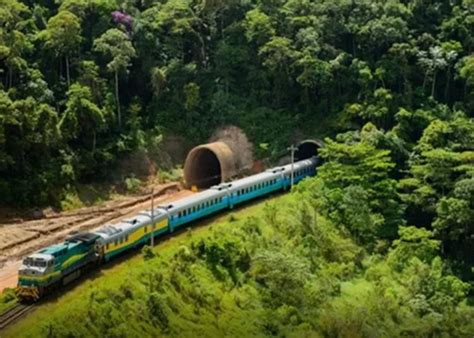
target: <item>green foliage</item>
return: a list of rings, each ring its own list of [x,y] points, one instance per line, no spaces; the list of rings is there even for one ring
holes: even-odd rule
[[[307,186],[287,196],[236,212],[238,217],[230,223],[225,216],[210,227],[197,228],[191,236],[181,236],[153,248],[145,246],[142,254],[103,272],[97,279],[68,293],[47,311],[38,311],[7,333],[11,335],[60,336],[142,336],[155,335],[178,336],[342,336],[346,335],[421,336],[433,334],[464,336],[474,333],[471,318],[474,310],[464,302],[469,286],[451,274],[438,254],[439,242],[432,239],[432,232],[411,227],[400,227],[400,239],[394,242],[387,256],[368,254],[344,232],[323,216],[319,214]],[[78,328],[77,322],[85,323]]]
[[[127,177],[124,181],[124,186],[126,191],[130,193],[134,193],[138,191],[142,183],[139,179],[133,176],[129,177]]]
[[[56,115],[57,143],[42,145],[43,157],[14,155],[30,153],[18,151],[16,129],[1,125],[0,136],[14,141],[0,147],[0,163],[11,163],[0,168],[1,185],[9,197],[0,197],[3,203],[21,202],[25,204],[59,204],[64,192],[76,183],[109,177],[118,159],[131,152],[148,147],[148,136],[158,130],[177,135],[186,135],[189,142],[196,143],[208,139],[217,127],[232,124],[242,128],[254,144],[267,144],[267,149],[257,149],[256,156],[277,158],[288,145],[289,138],[334,136],[337,132],[358,129],[369,122],[384,134],[379,140],[382,149],[389,150],[397,170],[407,169],[406,160],[427,125],[438,119],[450,118],[454,111],[472,112],[474,105],[472,94],[472,6],[469,1],[453,1],[439,5],[428,2],[384,1],[339,1],[334,3],[289,0],[269,1],[184,1],[172,0],[118,3],[96,0],[36,1],[0,0],[0,87],[11,102],[33,100],[45,111],[54,111]],[[65,176],[45,184],[52,177],[58,177],[60,171]],[[34,139],[26,129],[24,139]]]

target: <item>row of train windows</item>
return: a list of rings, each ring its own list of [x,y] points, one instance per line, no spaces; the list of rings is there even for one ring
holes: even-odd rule
[[[190,208],[179,212],[178,215],[178,217],[183,217],[193,213],[217,204],[222,202],[224,198],[220,197],[206,202]]]
[[[129,236],[127,235],[123,236],[122,236],[114,240],[113,245],[114,243],[114,246],[116,246],[125,242],[128,242]],[[106,249],[109,249],[109,244],[113,244],[112,243],[107,243],[106,245]]]
[[[245,188],[237,191],[236,193],[237,195],[238,196],[260,189],[270,186],[276,183],[277,181],[278,180],[274,179],[266,182],[260,183],[254,186]]]
[[[312,169],[312,168],[308,167],[310,168],[306,168],[301,170],[295,171],[294,176],[300,176],[304,174],[310,174]],[[289,179],[291,178],[291,174],[285,176],[287,177],[285,178]]]

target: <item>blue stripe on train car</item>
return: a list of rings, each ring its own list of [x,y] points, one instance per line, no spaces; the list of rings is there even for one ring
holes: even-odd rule
[[[306,173],[299,175],[295,175],[294,178],[294,182],[295,184],[299,182],[306,177],[309,177],[314,175],[315,173],[316,172],[312,170],[310,173]],[[288,178],[285,177],[283,181],[285,182],[283,183],[285,187],[289,187],[291,184],[291,178],[292,177]]]
[[[241,203],[260,196],[282,189],[282,186],[281,179],[278,179],[276,183],[270,186],[258,189],[256,189],[250,192],[239,195],[235,195],[235,193],[232,194],[231,200],[231,204],[234,205]]]
[[[228,196],[222,196],[222,201],[214,205],[207,207],[201,209],[195,212],[189,214],[185,216],[177,217],[176,215],[172,217],[169,221],[170,230],[171,232],[175,229],[180,227],[182,225],[193,221],[197,219],[202,218],[209,215],[226,208],[229,206],[228,201]]]

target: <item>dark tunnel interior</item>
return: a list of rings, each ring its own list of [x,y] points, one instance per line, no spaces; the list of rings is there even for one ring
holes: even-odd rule
[[[295,160],[298,161],[310,158],[314,156],[318,156],[318,151],[320,147],[316,142],[312,141],[306,141],[308,142],[303,142],[298,145],[298,148],[295,153]]]
[[[186,167],[185,177],[186,181],[189,186],[195,186],[201,189],[210,187],[217,184],[221,183],[221,165],[219,159],[213,151],[205,148],[202,148],[197,150],[190,159],[189,166]]]

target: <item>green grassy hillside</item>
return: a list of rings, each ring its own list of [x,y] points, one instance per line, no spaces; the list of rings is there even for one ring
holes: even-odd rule
[[[194,228],[159,244],[152,250],[146,248],[140,253],[102,270],[63,295],[40,306],[36,312],[4,333],[2,337],[124,337],[162,336],[185,337],[252,337],[275,336],[303,337],[338,336],[364,337],[369,336],[472,336],[474,309],[465,303],[467,285],[443,269],[443,261],[438,257],[437,244],[429,232],[410,227],[400,228],[400,238],[382,253],[370,253],[352,239],[348,232],[315,211],[315,199],[309,195],[314,179],[299,186],[297,192],[258,203],[222,216],[201,227]]]

